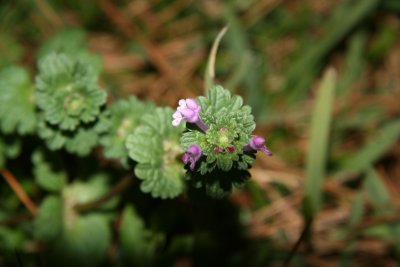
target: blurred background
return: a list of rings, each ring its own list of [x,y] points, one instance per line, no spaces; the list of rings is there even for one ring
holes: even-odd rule
[[[35,76],[40,52],[47,40],[59,36],[55,42],[72,42],[76,51],[83,47],[100,56],[102,64],[101,85],[109,94],[108,102],[134,94],[142,100],[150,99],[160,105],[175,107],[180,99],[204,94],[204,76],[208,55],[215,37],[224,26],[230,26],[222,40],[216,58],[216,81],[235,94],[240,94],[252,108],[257,124],[256,134],[266,136],[268,148],[275,154],[271,157],[259,154],[252,172],[252,179],[245,188],[234,192],[230,198],[219,201],[207,200],[199,204],[200,214],[188,216],[183,208],[172,211],[183,199],[153,205],[154,210],[137,209],[146,222],[167,220],[181,236],[164,256],[165,247],[158,248],[164,266],[278,266],[290,262],[290,266],[399,266],[400,259],[400,1],[396,0],[256,0],[216,1],[165,0],[101,1],[16,0],[0,2],[0,68],[13,64],[23,65]],[[111,246],[107,255],[107,266],[120,266],[115,259],[115,248]],[[307,199],[316,199],[316,208],[307,209]],[[332,94],[324,97],[323,92],[331,90]],[[321,82],[324,73],[328,73],[325,81]]]

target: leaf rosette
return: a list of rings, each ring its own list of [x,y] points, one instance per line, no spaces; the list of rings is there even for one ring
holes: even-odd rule
[[[74,130],[78,127],[80,123],[86,123],[93,122],[99,114],[101,106],[106,102],[106,93],[97,86],[97,79],[98,74],[92,66],[87,62],[83,62],[79,60],[74,60],[64,54],[50,53],[39,61],[39,74],[36,78],[36,94],[38,107],[43,111],[45,120],[51,124],[56,125],[63,130]]]
[[[183,152],[179,143],[179,139],[184,127],[173,127],[170,122],[173,111],[169,108],[157,108],[154,112],[145,114],[142,119],[142,124],[134,130],[134,132],[127,137],[126,145],[130,158],[137,162],[135,169],[135,175],[142,180],[141,186],[141,190],[146,193],[150,193],[153,197],[166,198],[174,198],[184,191],[184,182],[183,177],[184,173],[183,165],[179,157]]]

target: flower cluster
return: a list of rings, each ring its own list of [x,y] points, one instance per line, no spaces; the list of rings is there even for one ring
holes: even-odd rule
[[[181,144],[185,150],[183,157],[183,163],[188,167],[187,175],[197,186],[204,187],[208,193],[217,197],[225,195],[231,191],[232,185],[241,185],[249,176],[247,171],[251,166],[253,162],[257,151],[261,151],[270,156],[272,154],[265,145],[265,138],[253,135],[252,132],[255,128],[255,123],[249,106],[243,105],[243,101],[241,97],[237,96],[231,96],[229,91],[219,86],[210,89],[207,97],[199,97],[196,99],[180,99],[179,106],[173,116],[172,125],[177,126],[183,121],[186,121],[186,129],[181,138]],[[230,178],[231,184],[228,182],[223,184],[215,177],[227,175],[235,178]]]

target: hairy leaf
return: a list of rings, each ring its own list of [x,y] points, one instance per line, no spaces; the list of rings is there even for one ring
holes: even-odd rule
[[[131,264],[141,266],[149,265],[151,263],[154,256],[156,243],[152,241],[152,237],[149,231],[145,227],[143,220],[139,216],[135,210],[133,206],[130,205],[125,207],[122,216],[122,220],[121,225],[119,231],[122,253],[124,258]]]
[[[21,67],[15,66],[11,66],[4,69],[0,72],[0,129],[5,133],[10,133],[17,132],[20,134],[32,133],[36,127],[36,116],[33,92],[33,84],[26,70]]]
[[[63,204],[60,197],[56,196],[47,196],[42,202],[39,208],[37,216],[35,217],[34,226],[34,234],[36,239],[43,241],[48,241],[56,239],[62,232],[63,226]]]
[[[153,197],[168,198],[173,198],[180,194],[184,190],[183,171],[183,164],[177,159],[183,152],[179,145],[179,137],[183,127],[175,127],[171,125],[172,110],[168,108],[157,108],[153,113],[149,113],[144,116],[142,120],[142,125],[136,128],[132,134],[128,136],[126,144],[130,157],[138,163],[135,169],[135,173],[138,178],[142,179],[141,190],[146,193],[150,193]]]

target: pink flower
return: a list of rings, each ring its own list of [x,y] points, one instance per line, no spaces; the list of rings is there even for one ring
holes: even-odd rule
[[[199,113],[201,109],[201,108],[195,99],[180,99],[179,102],[179,106],[176,111],[173,115],[173,120],[172,124],[175,126],[179,125],[182,119],[184,119],[189,122],[194,123],[195,123],[200,120],[199,119]]]
[[[195,99],[180,99],[178,103],[179,103],[179,105],[176,112],[172,115],[173,119],[172,124],[174,126],[178,126],[182,120],[183,119],[190,123],[194,123],[199,126],[198,127],[204,131],[208,130],[207,129],[207,128],[201,120],[199,114],[201,110],[200,106]]]
[[[244,147],[243,150],[245,151],[249,151],[253,150],[260,151],[264,152],[266,155],[271,156],[272,156],[272,152],[268,150],[266,146],[265,145],[265,140],[263,137],[259,136],[255,136],[251,138],[250,137],[249,144]]]
[[[189,163],[190,163],[190,170],[194,170],[196,162],[199,160],[202,155],[202,150],[199,145],[195,144],[192,144],[184,154],[183,157],[183,162],[185,165]]]

